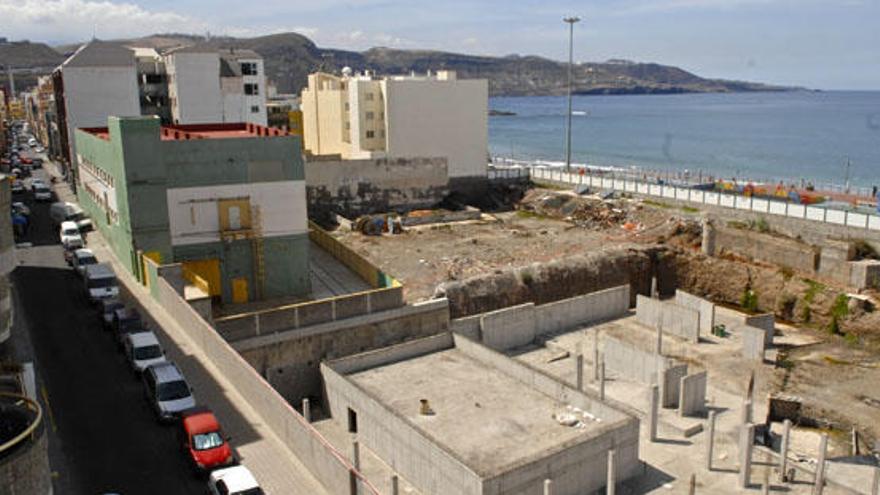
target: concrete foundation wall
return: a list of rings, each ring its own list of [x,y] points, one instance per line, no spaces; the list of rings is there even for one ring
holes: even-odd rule
[[[245,339],[233,343],[235,348],[286,399],[295,404],[307,397],[315,398],[322,396],[319,363],[323,360],[330,360],[392,345],[409,340],[440,334],[449,331],[448,304],[446,300],[433,300],[378,313]]]
[[[544,372],[459,335],[454,335],[456,348],[473,359],[500,370],[509,376],[533,388],[563,404],[569,404],[603,419],[596,430],[574,445],[560,446],[558,451],[523,464],[514,470],[492,476],[485,481],[483,494],[542,494],[543,479],[552,478],[554,494],[573,495],[593,492],[606,485],[607,450],[613,447],[617,452],[617,478],[619,482],[639,474],[641,470],[638,454],[639,420],[633,417]]]
[[[450,320],[450,331],[457,334],[462,335],[472,340],[478,341],[482,341],[480,326],[481,314],[472,316]]]
[[[766,335],[767,331],[751,327],[744,326],[738,328],[737,331],[741,335],[742,341],[742,354],[745,359],[753,360],[762,362],[764,358]]]
[[[526,345],[534,341],[536,336],[536,324],[535,305],[531,303],[521,305],[485,313],[480,318],[480,325],[483,343],[493,349],[504,350]]]
[[[818,250],[812,246],[803,242],[744,229],[716,226],[715,239],[716,253],[722,254],[728,252],[753,259],[791,268],[802,273],[810,274],[814,273],[819,265],[819,257]],[[773,217],[774,225],[777,219]]]
[[[688,369],[687,364],[679,364],[668,367],[661,373],[660,386],[659,390],[662,408],[675,408],[679,407],[680,392],[681,380],[687,375]]]
[[[568,299],[542,305],[535,308],[536,322],[537,327],[536,334],[550,334],[562,332],[581,325],[609,319],[620,316],[628,311],[630,303],[630,287],[627,285],[599,291]]]
[[[675,299],[676,304],[683,307],[698,311],[700,319],[699,331],[701,335],[710,335],[715,324],[715,305],[707,300],[680,290],[676,290]]]
[[[700,315],[697,311],[670,302],[657,300],[649,297],[637,295],[636,317],[639,323],[650,328],[655,328],[660,324],[664,333],[674,335],[695,343],[699,342],[700,326],[701,322]]]
[[[309,214],[312,218],[329,219],[338,214],[351,218],[370,213],[430,208],[439,203],[448,192],[448,170],[446,158],[384,158],[361,160],[322,160],[310,159],[305,163],[306,190]]]
[[[621,374],[626,378],[648,385],[658,384],[660,389],[661,402],[664,407],[676,407],[678,403],[678,397],[681,377],[687,374],[687,365],[651,352],[642,350],[629,343],[607,336],[603,340],[603,354],[607,368]]]
[[[850,263],[850,281],[849,286],[859,289],[880,289],[880,261],[874,260],[861,260]]]
[[[441,447],[437,441],[386,406],[366,391],[333,369],[333,364],[321,363],[321,373],[325,386],[327,400],[333,420],[343,422],[347,420],[349,409],[357,414],[357,438],[423,494],[482,495],[482,482],[480,476],[469,468],[452,453]]]
[[[707,371],[697,372],[681,378],[680,385],[679,412],[681,416],[687,416],[700,415],[706,411],[706,403]]]
[[[745,317],[744,322],[745,326],[761,329],[765,332],[765,347],[768,347],[772,345],[775,332],[775,316],[771,312],[766,314],[756,315],[750,315]]]

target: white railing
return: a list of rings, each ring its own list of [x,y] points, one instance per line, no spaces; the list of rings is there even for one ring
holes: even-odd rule
[[[650,183],[628,179],[621,179],[577,174],[543,168],[534,167],[530,169],[524,168],[503,169],[499,168],[490,171],[489,177],[507,178],[506,173],[516,173],[530,176],[532,180],[542,180],[573,185],[585,185],[590,187],[616,190],[699,204],[731,208],[765,214],[789,217],[875,231],[880,231],[880,215],[828,208],[816,205],[807,206],[779,200],[752,197],[713,191],[707,191],[679,186]]]

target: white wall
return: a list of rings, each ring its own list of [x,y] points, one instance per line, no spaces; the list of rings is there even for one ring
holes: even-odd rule
[[[384,80],[386,100],[386,117],[388,125],[387,152],[390,157],[425,156],[447,157],[450,178],[487,176],[488,102],[488,84],[486,80],[458,80],[448,81],[409,79],[398,80]]]
[[[216,52],[212,53],[182,53],[171,53],[167,58],[166,63],[167,70],[170,77],[169,90],[169,97],[176,99],[172,106],[172,117],[178,124],[209,123],[222,122],[222,102],[220,90],[220,81],[219,56]]]
[[[265,74],[263,59],[240,59],[238,63],[255,63],[257,66],[257,75],[242,75],[242,92],[243,96],[242,105],[242,111],[243,121],[249,122],[261,125],[266,125],[267,121],[266,98],[268,89]],[[243,95],[243,84],[257,84],[259,88],[259,95]],[[250,110],[254,106],[259,107],[259,111],[255,113]],[[228,119],[227,122],[233,122]]]
[[[307,219],[304,181],[276,181],[272,182],[167,189],[167,198],[172,245],[185,245],[219,241],[219,224],[217,200],[248,197],[252,206],[260,206],[262,229],[265,237],[282,236],[307,233]]]
[[[111,115],[123,117],[140,116],[140,108],[135,66],[133,63],[130,67],[64,67],[62,71],[67,115],[68,134],[70,143],[71,159],[76,161],[75,138],[75,129],[83,127],[107,127],[107,117]]]

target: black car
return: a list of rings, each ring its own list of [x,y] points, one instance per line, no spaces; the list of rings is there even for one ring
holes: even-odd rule
[[[111,330],[113,325],[115,312],[118,309],[124,308],[124,304],[120,299],[113,297],[101,299],[97,302],[100,318],[101,316],[102,325],[105,330]]]
[[[140,313],[136,309],[128,307],[123,307],[115,310],[113,316],[112,330],[118,345],[122,347],[125,335],[129,333],[134,333],[145,329]]]

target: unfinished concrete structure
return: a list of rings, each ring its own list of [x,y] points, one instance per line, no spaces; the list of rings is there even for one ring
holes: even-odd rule
[[[443,334],[324,363],[321,367],[329,407],[334,420],[343,422],[359,441],[425,495],[434,494],[540,494],[550,479],[554,495],[583,494],[603,488],[611,478],[619,482],[641,473],[638,450],[639,423],[636,418],[587,395],[541,371],[457,334]],[[613,469],[609,477],[609,452],[614,450]]]

